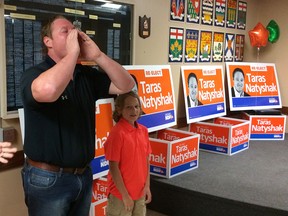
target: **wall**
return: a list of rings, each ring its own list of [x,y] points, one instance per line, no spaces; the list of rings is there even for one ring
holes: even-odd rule
[[[287,83],[287,63],[288,43],[287,37],[288,33],[287,25],[288,21],[288,16],[286,15],[288,8],[287,0],[276,0],[271,2],[271,0],[262,0],[250,1],[248,0],[247,29],[247,33],[255,27],[258,22],[262,22],[262,25],[266,27],[271,20],[275,20],[278,25],[280,29],[280,36],[278,40],[273,44],[269,42],[267,43],[266,47],[261,47],[259,53],[257,52],[257,48],[250,45],[249,37],[248,34],[246,38],[245,55],[245,61],[254,62],[258,62],[275,63],[280,87],[280,91],[282,100],[282,106],[285,107],[285,113],[287,116],[288,98],[288,93],[286,89]],[[288,121],[286,121],[286,133],[288,133]]]
[[[24,198],[22,186],[22,180],[20,174],[20,169],[14,169],[6,171],[0,173],[0,215],[3,216],[26,216],[28,215],[26,207],[24,202]]]
[[[170,0],[119,0],[119,2],[134,4],[134,8],[133,57],[133,64],[138,65],[168,64],[168,35],[170,26],[179,27],[186,27],[184,23],[170,22],[169,19]],[[281,31],[280,40],[274,44],[269,44],[265,47],[261,48],[259,58],[259,62],[269,62],[276,63],[280,84],[282,96],[283,106],[288,106],[288,92],[285,92],[286,80],[286,70],[285,57],[282,53],[287,53],[288,46],[287,35],[288,30],[286,26],[288,19],[286,15],[288,8],[287,0],[281,0],[273,1],[272,5],[270,0],[247,0],[248,4],[247,19],[247,25],[245,35],[245,57],[244,61],[249,61],[253,62],[257,61],[257,53],[256,48],[251,47],[249,39],[248,32],[260,21],[265,27],[272,18],[279,24]],[[23,216],[27,215],[23,195],[22,185],[20,175],[20,167],[9,171],[0,172],[0,215],[19,216]],[[183,92],[180,74],[180,68],[181,64],[176,63],[172,63],[171,66],[175,92],[178,118],[184,118],[185,116]],[[151,29],[151,37],[143,39],[138,36],[138,24],[139,16],[144,16],[151,17],[152,24]],[[5,126],[14,126],[17,130],[17,139],[15,143],[20,150],[22,146],[18,119],[10,120],[5,120],[1,119],[0,125]],[[214,30],[224,31],[219,28],[187,24],[188,28],[201,28],[201,30],[216,31]],[[234,33],[244,34],[244,31],[239,31],[235,30]]]
[[[287,76],[285,60],[286,60],[285,55],[281,55],[281,53],[287,53],[288,45],[287,37],[288,31],[286,27],[288,20],[288,16],[283,16],[288,10],[288,3],[284,0],[273,1],[272,5],[270,0],[247,0],[248,7],[247,14],[246,31],[225,29],[227,32],[245,34],[245,39],[244,62],[256,62],[275,63],[278,75],[283,106],[288,106],[288,92],[285,92],[284,88],[287,84],[285,78]],[[176,98],[177,112],[177,119],[185,118],[184,99],[180,71],[180,67],[184,64],[176,63],[168,63],[168,59],[169,27],[171,26],[175,27],[192,28],[211,31],[223,31],[223,28],[214,27],[181,23],[177,22],[169,21],[169,13],[170,1],[166,0],[159,0],[155,1],[151,0],[135,0],[136,3],[135,8],[136,13],[135,18],[135,25],[134,37],[135,41],[134,64],[170,64],[171,66],[174,85],[174,90]],[[258,56],[257,48],[251,46],[248,32],[253,29],[258,22],[260,22],[266,27],[271,19],[273,19],[278,23],[281,32],[279,40],[273,44],[268,42],[266,47],[261,47]],[[138,36],[138,16],[144,16],[151,17],[152,22],[151,27],[151,35],[149,38],[143,39]],[[288,126],[286,126],[286,132],[288,132]],[[159,10],[159,8],[168,8],[166,9]],[[222,64],[225,69],[225,63],[222,63]]]
[[[287,13],[288,9],[288,5],[286,0],[280,0],[274,1],[264,0],[259,1],[258,10],[257,10],[261,19],[257,20],[261,22],[266,27],[272,18],[279,25],[280,31],[280,35],[279,40],[275,43],[268,43],[266,47],[261,48],[260,53],[260,62],[271,62],[276,64],[278,75],[283,106],[288,107],[288,93],[286,89],[287,83],[287,72],[288,74],[287,65],[288,42],[287,38],[288,34],[287,22],[288,24],[288,18]]]
[[[169,28],[170,27],[177,27],[213,31],[217,31],[221,32],[225,31],[236,34],[245,34],[245,50],[249,45],[249,38],[247,29],[250,29],[251,24],[253,24],[252,20],[256,19],[255,13],[251,13],[255,7],[255,3],[248,2],[248,15],[246,31],[234,29],[230,29],[218,27],[201,25],[182,22],[175,22],[169,20],[170,1],[166,0],[159,0],[155,1],[151,0],[135,0],[136,4],[135,9],[137,14],[140,16],[146,15],[147,17],[151,17],[152,22],[151,27],[151,35],[149,38],[143,39],[138,36],[138,26],[135,27],[134,35],[136,47],[135,52],[135,59],[134,64],[170,64],[171,66],[174,87],[174,91],[176,99],[177,117],[180,121],[186,118],[185,109],[184,96],[180,71],[180,67],[183,65],[189,65],[190,64],[173,63],[168,63]],[[137,25],[138,16],[135,16],[135,24]],[[225,68],[225,63],[223,62],[223,68]],[[203,65],[208,63],[199,63]],[[209,63],[213,65],[217,63]],[[246,57],[244,60],[248,61]],[[160,7],[163,10],[159,10]]]

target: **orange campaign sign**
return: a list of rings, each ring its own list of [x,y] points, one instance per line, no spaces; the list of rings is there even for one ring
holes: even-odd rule
[[[181,69],[182,80],[184,93],[186,111],[186,115],[187,123],[191,123],[205,120],[226,115],[226,110],[224,80],[223,68],[220,65],[210,66],[182,66]]]
[[[216,118],[214,121],[215,124],[225,125],[228,126],[232,126],[231,129],[231,147],[232,149],[243,144],[248,143],[249,139],[249,131],[248,122],[241,124],[242,123],[238,120],[230,118]]]
[[[183,139],[182,142],[176,142],[176,144],[174,145],[172,145],[171,154],[171,169],[173,172],[173,169],[184,164],[189,163],[190,168],[191,167],[196,165],[197,164],[196,162],[198,158],[198,150],[199,152],[198,145],[198,140],[194,139],[188,139],[190,140]]]
[[[234,111],[241,110],[256,110],[274,108],[280,108],[282,107],[280,91],[276,70],[275,64],[265,63],[238,63],[232,62],[230,63],[226,63],[228,86],[229,97],[230,105],[230,110]]]
[[[214,119],[213,123],[205,122],[201,122],[193,123],[189,125],[189,131],[200,134],[200,149],[203,150],[217,153],[221,154],[232,155],[242,151],[248,149],[249,145],[249,136],[250,122],[245,120],[236,119],[224,117],[219,117]]]
[[[175,129],[169,128],[157,131],[157,138],[150,138],[150,140],[152,151],[150,158],[150,173],[153,175],[169,178],[180,174],[196,168],[198,167],[199,153],[199,135],[194,133],[189,132]]]
[[[98,203],[95,203],[91,205],[90,212],[90,216],[106,216],[106,210],[107,204],[107,200],[103,201],[103,200]]]
[[[203,121],[204,124],[190,124],[189,126],[190,130],[189,131],[200,134],[200,149],[201,147],[201,143],[204,143],[208,145],[214,145],[218,147],[224,147],[222,148],[228,149],[229,143],[230,142],[229,137],[230,128],[228,127],[219,127],[219,125],[217,124],[213,124],[209,123],[205,124]],[[218,148],[219,151],[220,148]],[[228,150],[224,151],[226,152]]]
[[[140,98],[143,112],[143,114],[138,121],[147,127],[149,132],[157,131],[158,130],[176,125],[176,121],[175,100],[170,66],[164,65],[143,66],[137,65],[139,66],[123,66],[131,75],[135,80],[136,84],[134,89],[138,94]]]
[[[164,141],[162,142],[156,139],[150,138],[150,144],[152,148],[152,153],[150,156],[150,164],[152,164],[156,167],[158,167],[157,169],[153,169],[153,171],[158,172],[162,174],[166,173],[166,167],[169,161],[168,160],[167,155],[169,151],[169,146],[166,141],[165,143]],[[160,170],[162,169],[163,167],[163,170]],[[158,169],[159,167],[160,169]]]
[[[250,139],[253,140],[284,140],[285,136],[286,119],[286,115],[250,115],[246,113],[244,113],[244,119],[250,120],[251,124],[250,129]]]
[[[171,153],[171,168],[177,167],[178,166],[184,163],[184,164],[192,160],[193,161],[197,160],[198,144],[196,139],[191,139],[187,140],[182,138],[187,138],[187,133],[182,132],[184,131],[169,129],[170,130],[166,129],[167,130],[161,130],[157,132],[157,138],[163,140],[172,141],[181,139],[185,142],[176,142],[178,143],[174,145],[170,145],[172,146]]]
[[[89,216],[104,216],[106,215],[107,199],[107,190],[108,186],[107,182],[107,178],[101,178],[93,180],[92,193],[92,198],[91,203],[90,212]]]
[[[95,157],[92,161],[91,163],[93,175],[93,179],[98,178],[102,176],[107,175],[109,167],[108,162],[105,158],[104,148],[104,144],[107,139],[108,135],[114,124],[112,117],[113,112],[114,108],[114,99],[112,98],[108,98],[106,99],[101,99],[96,101],[95,126]]]
[[[92,203],[100,201],[100,200],[107,199],[107,189],[108,187],[107,182],[107,178],[101,178],[93,180],[92,193]]]

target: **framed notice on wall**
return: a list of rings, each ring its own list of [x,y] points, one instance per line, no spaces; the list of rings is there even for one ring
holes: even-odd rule
[[[208,65],[204,66],[181,66],[181,71],[182,79],[184,94],[186,115],[187,123],[191,123],[205,120],[226,115],[225,93],[224,86],[224,76],[222,66],[218,65],[213,66]]]
[[[229,100],[230,110],[234,111],[241,110],[255,110],[277,108],[281,108],[282,106],[280,90],[277,75],[275,64],[269,63],[251,63],[243,62],[235,63],[237,62],[226,63],[226,71],[228,84]]]

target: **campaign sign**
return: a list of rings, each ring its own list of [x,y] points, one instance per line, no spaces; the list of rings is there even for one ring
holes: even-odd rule
[[[249,133],[250,123],[249,121],[224,117],[219,117],[214,119],[212,123],[208,122],[201,122],[193,123],[189,125],[189,131],[200,134],[200,150],[226,155],[230,156],[240,152],[249,148]]]
[[[109,168],[109,164],[107,160],[105,159],[104,144],[107,139],[108,135],[114,124],[112,117],[113,112],[114,108],[114,100],[113,98],[110,98],[106,99],[101,99],[96,101],[95,124],[95,157],[92,161],[91,164],[93,176],[93,180],[94,179],[107,175]]]
[[[153,66],[123,66],[132,76],[135,80],[136,84],[134,89],[138,94],[140,98],[143,112],[143,114],[138,122],[146,126],[149,132],[155,131],[176,125],[176,116],[175,101],[173,85],[170,66],[166,65],[157,65]]]
[[[107,204],[107,200],[101,200],[101,201],[91,204],[90,211],[90,212],[89,216],[106,216],[106,210]]]
[[[234,63],[226,63],[226,68],[230,106],[230,111],[249,110],[255,110],[276,108],[280,108],[282,107],[280,91],[275,65],[276,64],[262,63],[238,63],[232,62]]]
[[[225,91],[224,88],[224,76],[222,66],[216,65],[207,66],[181,66],[181,71],[185,102],[187,124],[191,123],[205,120],[226,115]]]
[[[251,115],[245,112],[243,112],[243,119],[251,120],[250,121],[250,140],[284,140],[285,138],[286,117],[286,115]]]
[[[162,130],[157,131],[157,138],[150,138],[152,152],[150,156],[150,174],[167,178],[170,178],[181,174],[188,171],[198,168],[199,160],[199,135],[194,133],[189,132],[175,129],[171,129],[167,128]]]
[[[90,212],[89,216],[104,216],[106,215],[107,199],[107,189],[108,187],[107,182],[107,178],[101,178],[93,180],[92,193],[92,199],[90,208]]]

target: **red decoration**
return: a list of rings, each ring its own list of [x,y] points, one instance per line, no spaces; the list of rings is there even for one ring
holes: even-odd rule
[[[264,48],[267,44],[269,35],[269,31],[259,22],[254,28],[254,29],[249,31],[249,34],[251,46],[255,46],[259,48],[262,46],[264,46]]]

